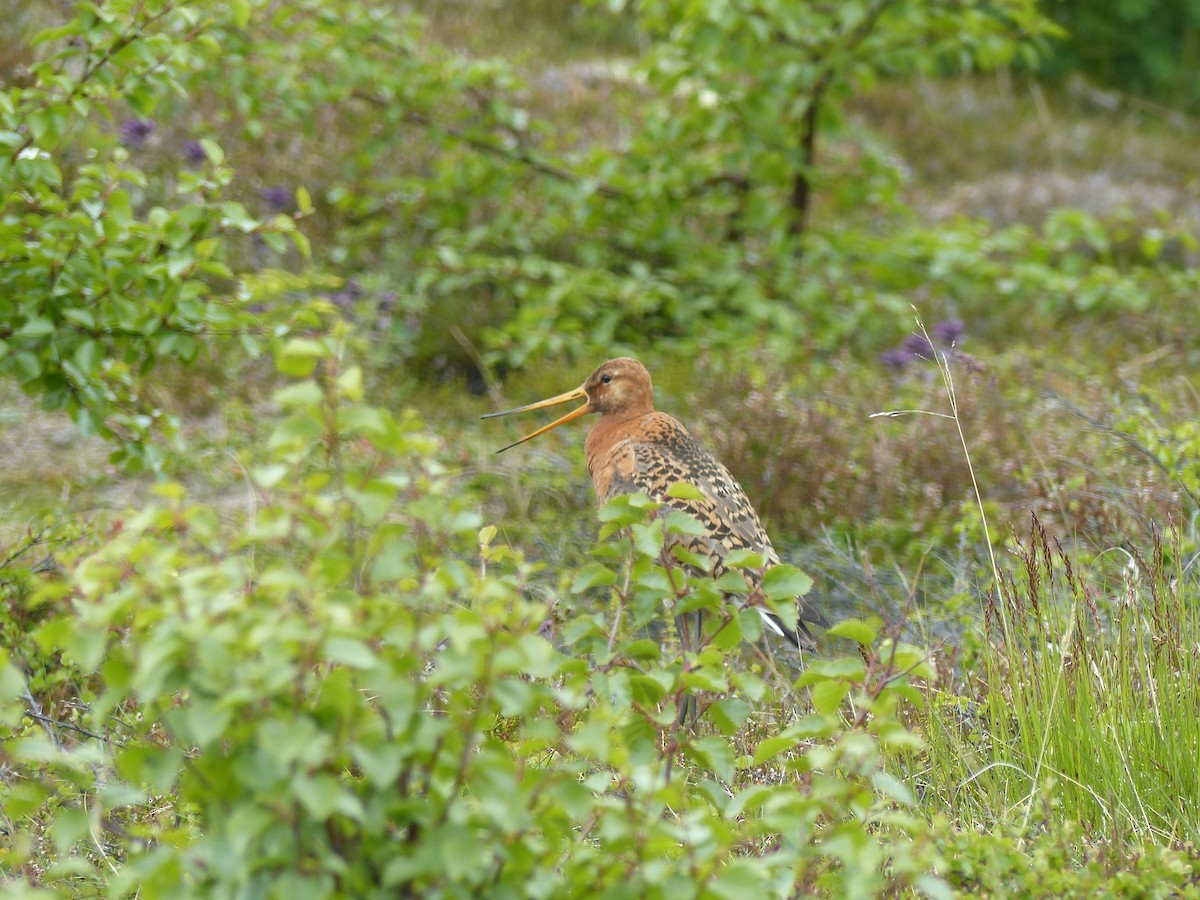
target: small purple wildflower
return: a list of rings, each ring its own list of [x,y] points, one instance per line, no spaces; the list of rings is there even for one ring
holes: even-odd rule
[[[363,296],[363,291],[354,278],[350,278],[345,283],[342,289],[334,293],[329,296],[330,301],[340,308],[346,308],[350,306],[357,300]]]
[[[940,342],[948,346],[955,346],[965,334],[965,323],[960,319],[951,319],[935,324],[931,330],[932,336]]]
[[[393,310],[398,299],[398,294],[394,291],[385,291],[379,298],[377,309],[382,313],[388,313]]]
[[[930,341],[924,333],[918,334],[914,333],[905,338],[900,348],[912,357],[926,359],[930,359],[934,358],[934,349]]]
[[[145,146],[154,132],[156,126],[154,121],[149,119],[130,119],[121,123],[118,129],[118,136],[123,145],[132,149],[137,149]]]
[[[886,367],[895,371],[900,371],[906,367],[911,358],[910,352],[902,347],[896,347],[885,351],[879,355],[879,361]]]
[[[195,166],[199,165],[207,159],[207,155],[202,145],[199,141],[192,139],[188,139],[182,146],[182,153],[185,160],[188,164]]]
[[[280,186],[262,188],[258,195],[277,213],[287,212],[292,209],[294,201],[293,194],[288,188]]]

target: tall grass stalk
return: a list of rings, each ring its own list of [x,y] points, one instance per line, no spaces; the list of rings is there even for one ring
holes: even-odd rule
[[[1015,541],[1016,566],[1002,570],[991,545],[990,530],[962,422],[949,357],[933,352],[951,411],[901,410],[875,414],[891,417],[914,413],[952,420],[970,473],[987,546],[993,582],[984,596],[983,685],[960,684],[950,698],[931,689],[926,734],[930,751],[927,796],[965,825],[1012,823],[1021,835],[1031,835],[1036,815],[1079,821],[1091,827],[1091,834],[1119,845],[1200,841],[1200,610],[1193,585],[1187,581],[1178,533],[1165,551],[1157,530],[1148,555],[1132,549],[1120,574],[1106,574],[1102,558],[1082,571],[1033,516],[1028,538]],[[918,316],[918,329],[929,338]]]
[[[987,704],[998,737],[1008,732],[1007,752],[1018,766],[1029,765],[1039,777],[1032,789],[1066,816],[1091,825],[1117,843],[1129,840],[1196,841],[1200,836],[1200,768],[1200,616],[1179,564],[1178,539],[1169,558],[1175,561],[1170,571],[1157,532],[1149,561],[1134,550],[1118,584],[1109,586],[1100,575],[1077,574],[1070,558],[1033,517],[1028,541],[1017,545],[1025,578],[1009,578],[995,614],[1009,618],[1008,632],[1017,636],[1017,643],[1001,645],[1003,682],[992,683]]]
[[[1167,553],[1156,531],[1149,559],[1133,550],[1115,585],[1099,560],[1082,572],[1033,516],[1028,540],[1014,542],[1019,565],[1005,572],[997,562],[946,355],[934,353],[951,411],[901,410],[877,415],[923,414],[953,420],[974,487],[991,566],[992,588],[984,593],[983,697],[974,703],[972,686],[963,684],[951,703],[931,693],[928,729],[931,791],[965,823],[1019,822],[1019,834],[1028,836],[1035,815],[1082,821],[1116,845],[1200,840],[1200,617],[1200,604],[1181,562],[1183,554],[1177,532]]]

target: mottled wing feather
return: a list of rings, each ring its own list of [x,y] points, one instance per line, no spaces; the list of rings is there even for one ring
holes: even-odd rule
[[[631,449],[636,461],[634,489],[645,492],[668,507],[691,515],[703,525],[707,533],[703,539],[706,543],[705,550],[718,561],[731,551],[745,549],[760,552],[769,563],[778,563],[779,559],[754,510],[740,486],[722,465],[710,456],[701,461],[698,454],[691,458],[702,465],[694,465],[681,472],[675,464],[675,460],[663,453],[658,445],[632,444]],[[687,482],[697,488],[704,496],[696,498],[670,497],[667,492],[671,485],[678,482]]]
[[[613,446],[607,461],[611,475],[603,501],[619,494],[643,492],[672,509],[691,515],[706,529],[705,536],[679,538],[682,545],[691,552],[708,556],[714,561],[714,575],[719,577],[725,570],[721,562],[728,552],[744,549],[761,553],[770,565],[780,561],[754,509],[740,485],[723,465],[708,453],[674,419],[656,413],[647,434],[653,441],[637,441],[629,437]],[[811,637],[801,624],[801,637],[792,633],[773,614],[761,609],[769,626],[794,644],[811,644]],[[704,496],[697,498],[670,497],[666,491],[677,482],[688,482]],[[823,625],[824,619],[801,604],[801,619]],[[755,573],[745,572],[752,587],[758,587],[761,581]]]

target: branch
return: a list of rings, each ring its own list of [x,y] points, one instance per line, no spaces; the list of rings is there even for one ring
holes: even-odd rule
[[[587,180],[571,171],[542,159],[523,149],[514,149],[473,136],[455,126],[437,122],[424,113],[409,110],[404,113],[403,118],[407,123],[441,131],[478,152],[524,165],[536,172],[556,180],[578,186]],[[595,189],[598,194],[613,199],[629,199],[629,194],[603,182],[598,182]],[[351,96],[385,109],[389,104],[379,97],[356,89]]]
[[[71,730],[90,738],[97,740],[103,743],[122,747],[126,746],[124,742],[98,734],[71,723],[51,718],[27,708],[25,714],[46,726],[53,726]],[[27,692],[25,699],[29,702],[33,698]],[[52,738],[57,745],[57,738]]]

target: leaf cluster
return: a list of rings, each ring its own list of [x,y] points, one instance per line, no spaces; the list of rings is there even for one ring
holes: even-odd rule
[[[631,537],[601,543],[596,564],[571,576],[577,593],[613,584],[608,612],[578,613],[557,633],[546,603],[529,594],[531,567],[459,496],[433,457],[439,443],[414,416],[395,417],[363,402],[361,374],[334,339],[289,344],[277,361],[296,378],[276,398],[282,412],[258,461],[246,460],[254,503],[232,519],[168,483],[158,501],[64,559],[61,573],[24,573],[19,603],[42,611],[3,653],[6,865],[26,887],[71,884],[79,895],[125,895],[382,896],[418,892],[560,895],[572,891],[730,897],[754,885],[782,896],[809,890],[872,892],[912,885],[939,897],[938,856],[897,763],[920,744],[898,719],[899,705],[918,698],[908,681],[924,672],[921,653],[880,638],[870,623],[844,623],[837,632],[860,643],[863,653],[810,666],[794,686],[787,667],[743,663],[739,645],[762,632],[753,603],[783,604],[809,584],[801,572],[782,566],[759,598],[687,572],[663,547],[687,520],[656,517],[643,497],[609,506],[604,517]],[[700,642],[682,650],[646,634],[664,611],[704,611],[708,621]],[[676,727],[676,700],[699,698],[700,720],[690,730]],[[33,677],[53,660],[63,690]]]

